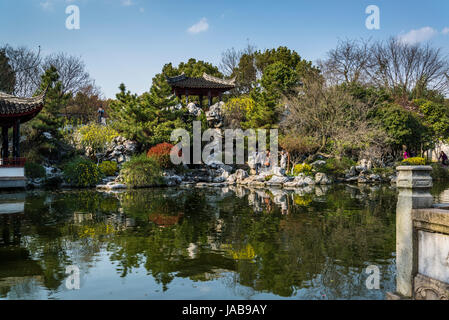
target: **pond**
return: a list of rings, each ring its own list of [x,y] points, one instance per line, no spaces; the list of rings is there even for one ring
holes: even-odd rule
[[[36,191],[19,194],[0,194],[4,209],[0,216],[0,299],[384,299],[386,292],[395,290],[395,210],[397,197],[396,190],[388,185],[362,188],[340,185],[331,187],[302,188],[292,191],[253,189],[234,187],[219,189],[154,189],[130,191],[119,193],[102,193],[94,191]],[[365,283],[368,276],[366,268],[373,265],[381,271],[380,290],[369,290]],[[80,289],[70,291],[67,285],[71,265],[79,268]],[[435,186],[436,195],[444,194],[445,186]]]

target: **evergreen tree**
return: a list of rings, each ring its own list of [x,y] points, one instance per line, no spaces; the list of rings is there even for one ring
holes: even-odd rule
[[[138,141],[145,149],[153,145],[164,142],[169,142],[171,133],[175,128],[186,128],[187,124],[183,121],[185,112],[177,110],[171,110],[169,106],[173,106],[174,99],[164,97],[163,92],[163,87],[153,86],[149,93],[145,93],[140,96],[127,91],[125,85],[121,84],[119,93],[116,100],[111,103],[111,116],[113,120],[113,126],[127,138]]]
[[[59,129],[63,126],[65,119],[63,115],[63,112],[68,102],[71,97],[71,93],[64,94],[62,90],[62,84],[59,80],[58,71],[53,66],[46,70],[42,78],[40,89],[38,90],[37,94],[41,93],[47,89],[45,104],[43,109],[35,119],[31,123],[32,128],[36,131],[36,135],[40,135],[45,132],[51,133],[53,137],[60,137]]]
[[[14,71],[10,65],[9,60],[4,51],[5,50],[0,50],[0,91],[5,93],[12,94],[14,91],[16,80]]]

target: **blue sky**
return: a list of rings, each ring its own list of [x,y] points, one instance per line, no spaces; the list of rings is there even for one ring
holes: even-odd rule
[[[0,44],[23,45],[33,48],[41,47],[44,54],[63,51],[82,57],[91,75],[102,89],[106,97],[113,98],[118,91],[118,86],[123,81],[132,92],[141,93],[149,89],[152,77],[159,72],[164,64],[170,62],[177,64],[192,57],[218,64],[223,51],[231,47],[242,48],[249,42],[261,49],[277,47],[283,45],[295,50],[305,59],[314,61],[324,57],[327,51],[335,47],[339,39],[354,38],[386,39],[391,36],[399,36],[408,41],[429,41],[449,53],[449,0],[340,0],[280,0],[276,1],[254,0],[157,0],[0,0]],[[368,5],[377,5],[380,10],[380,30],[369,30],[364,26],[367,15],[364,11]],[[77,5],[80,10],[80,30],[69,30],[64,26],[67,16],[65,12],[67,5]]]

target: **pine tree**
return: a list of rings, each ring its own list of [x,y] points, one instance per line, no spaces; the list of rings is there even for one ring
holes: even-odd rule
[[[12,94],[14,91],[16,80],[14,71],[10,65],[9,60],[4,51],[0,49],[0,91],[10,94]]]
[[[46,131],[56,138],[60,138],[59,130],[63,125],[65,121],[63,114],[64,109],[67,105],[68,102],[71,97],[71,93],[64,94],[62,90],[62,84],[59,80],[58,72],[54,66],[48,68],[42,78],[40,89],[38,90],[37,94],[41,93],[47,89],[45,104],[43,109],[35,119],[31,123],[32,128],[36,131],[35,134],[39,136]]]

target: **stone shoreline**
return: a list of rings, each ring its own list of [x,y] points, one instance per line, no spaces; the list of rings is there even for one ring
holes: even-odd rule
[[[166,172],[164,177],[165,184],[158,186],[145,186],[148,187],[195,187],[202,188],[206,187],[217,188],[221,188],[231,186],[244,186],[256,188],[270,188],[289,189],[293,190],[309,186],[339,184],[339,183],[363,185],[391,183],[395,185],[396,177],[383,178],[379,175],[372,174],[368,175],[361,174],[356,177],[350,177],[343,179],[335,179],[329,178],[325,173],[316,173],[314,177],[301,174],[297,176],[286,176],[281,168],[275,167],[271,171],[262,173],[258,175],[250,175],[245,171],[240,169],[231,175],[232,168],[223,166],[216,169],[192,171],[184,175],[178,175]],[[108,183],[99,185],[96,188],[100,190],[120,190],[129,189],[126,185],[117,181],[109,181]]]

